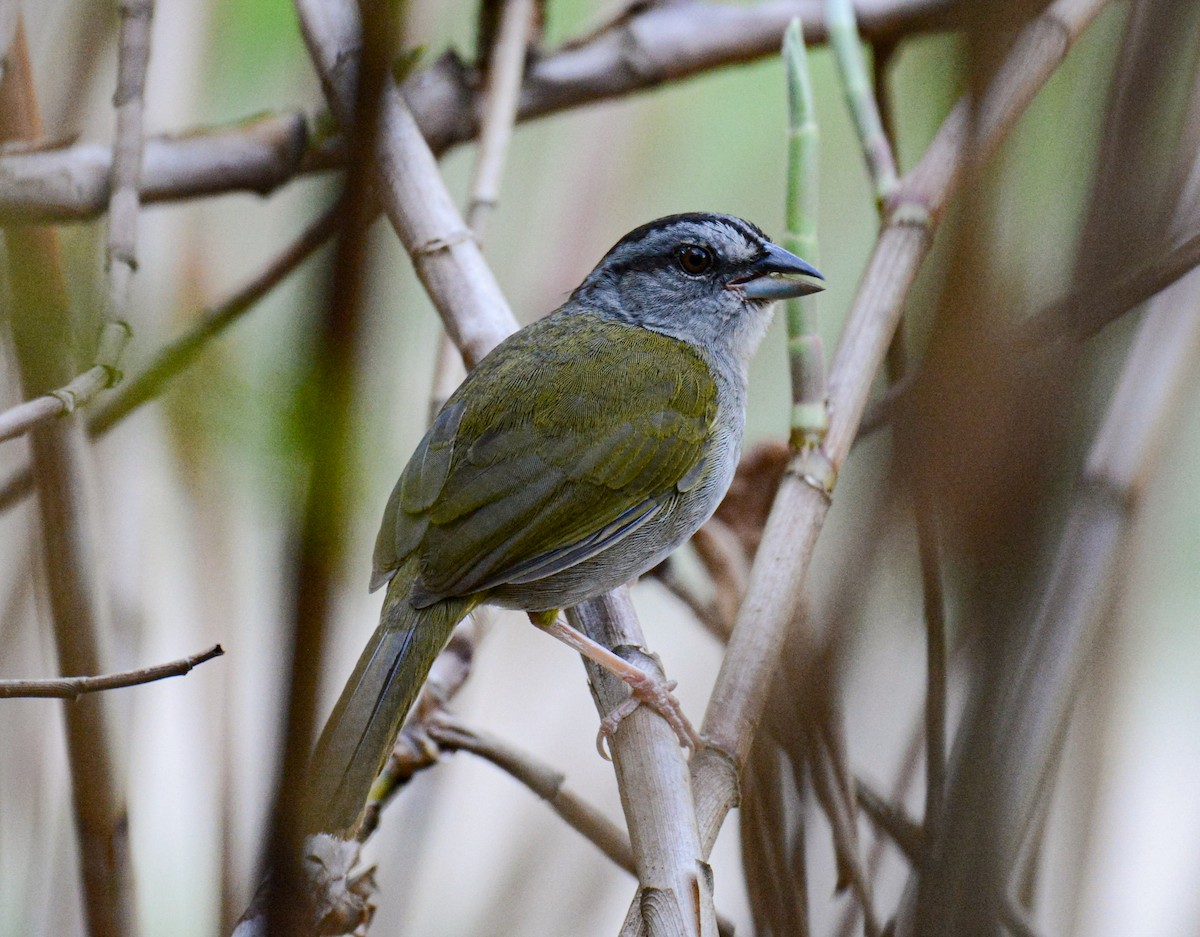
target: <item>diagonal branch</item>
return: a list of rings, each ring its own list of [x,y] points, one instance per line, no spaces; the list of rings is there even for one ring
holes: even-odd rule
[[[803,591],[803,579],[830,503],[829,496],[791,472],[780,486],[751,575],[750,585],[711,699],[702,732],[712,745],[692,760],[692,776],[705,846],[710,849],[725,816],[737,801],[738,781],[784,640]],[[889,204],[889,219],[880,236],[854,302],[830,372],[831,424],[823,449],[836,472],[848,454],[873,381],[901,315],[904,300],[928,249],[941,212],[959,180],[967,145],[968,103],[961,100],[948,117],[924,156]],[[1065,55],[1072,42],[1103,7],[1105,0],[1058,0],[1022,32],[980,106],[972,157],[981,160],[990,154]]]
[[[58,698],[76,701],[85,694],[135,686],[173,677],[185,675],[197,666],[224,654],[223,648],[218,644],[205,651],[177,660],[144,668],[104,675],[94,676],[64,677],[44,680],[0,680],[0,699],[23,698]]]

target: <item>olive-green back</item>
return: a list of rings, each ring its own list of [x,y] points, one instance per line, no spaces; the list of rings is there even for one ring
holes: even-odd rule
[[[593,315],[550,316],[514,334],[481,362],[445,406],[408,463],[389,500],[375,551],[375,586],[384,582],[411,554],[417,557],[420,573],[412,594],[414,604],[425,605],[446,597],[471,595],[503,584],[541,579],[610,547],[654,516],[677,491],[687,490],[702,477],[704,454],[716,413],[716,389],[708,367],[695,348],[675,339]]]

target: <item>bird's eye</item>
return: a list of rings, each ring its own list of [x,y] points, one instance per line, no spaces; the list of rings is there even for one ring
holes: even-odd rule
[[[713,256],[709,250],[695,245],[683,245],[677,252],[676,257],[680,267],[684,272],[690,275],[698,275],[703,273],[711,267],[713,262]]]

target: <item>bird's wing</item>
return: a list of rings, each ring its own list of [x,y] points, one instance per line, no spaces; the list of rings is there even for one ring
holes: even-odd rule
[[[413,553],[420,560],[419,601],[472,594],[504,584],[543,578],[584,560],[611,546],[651,519],[677,491],[689,488],[703,475],[705,453],[716,411],[716,389],[707,365],[691,345],[654,333],[589,315],[548,317],[509,339],[503,352],[485,359],[449,401],[408,464],[389,502],[376,550],[376,582],[380,582]]]

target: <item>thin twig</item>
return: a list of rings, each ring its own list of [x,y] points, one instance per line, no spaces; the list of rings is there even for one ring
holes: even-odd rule
[[[341,207],[340,202],[328,209],[262,270],[222,302],[202,312],[194,326],[164,347],[138,376],[121,384],[107,400],[88,415],[87,430],[93,438],[104,435],[126,417],[146,403],[157,398],[172,380],[193,364],[210,343],[264,298],[290,274],[330,239],[339,228]],[[7,510],[32,490],[32,475],[29,465],[16,470],[0,484],[0,512]]]
[[[896,845],[914,867],[920,863],[923,847],[923,831],[921,825],[916,821],[901,807],[889,801],[860,779],[855,779],[855,785],[858,804],[879,830],[886,834]]]
[[[724,817],[737,800],[737,775],[746,757],[787,630],[801,598],[804,575],[830,503],[828,494],[790,473],[780,486],[754,566],[750,587],[718,678],[701,733],[711,744],[692,759],[693,782],[705,848],[711,848]],[[923,158],[891,201],[889,220],[881,234],[867,268],[830,371],[831,425],[823,447],[835,472],[847,455],[873,381],[900,317],[903,302],[928,249],[938,218],[958,179],[967,142],[968,103],[960,102],[948,117]],[[989,155],[1064,57],[1071,43],[1102,8],[1105,0],[1059,0],[1020,34],[987,95],[981,101],[972,159],[982,159]]]
[[[832,735],[832,716],[825,726],[812,726],[808,749],[810,753],[811,772],[814,794],[829,822],[839,871],[839,885],[848,885],[860,906],[867,937],[879,937],[882,931],[873,906],[872,892],[859,854],[855,805],[852,788],[843,778],[844,759]]]
[[[534,756],[490,733],[468,726],[443,711],[428,723],[427,731],[432,739],[445,749],[468,751],[492,763],[521,783],[542,799],[575,830],[586,838],[619,867],[631,874],[636,874],[631,846],[625,832],[577,794],[565,787],[566,778],[562,772],[540,761]]]
[[[69,416],[39,427],[29,436],[42,526],[42,545],[60,671],[64,676],[104,673],[104,648],[109,629],[106,591],[98,572],[99,533],[94,526],[89,457],[83,426],[77,417]],[[135,902],[125,799],[115,758],[116,740],[105,697],[92,695],[64,708],[67,754],[82,877],[84,917],[92,937],[122,937],[136,933]],[[74,367],[70,338],[70,312],[56,231],[46,228],[7,229],[4,240],[9,263],[10,323],[24,394],[32,398],[70,381]],[[36,142],[42,131],[27,43],[20,25],[0,92],[0,137]]]
[[[926,743],[926,787],[924,825],[925,842],[928,848],[936,841],[945,781],[945,729],[947,689],[945,624],[939,552],[934,510],[925,482],[912,471],[901,471],[911,490],[923,589],[926,629],[927,695],[925,711]],[[829,0],[827,10],[832,46],[867,167],[875,191],[877,208],[882,217],[889,200],[899,187],[893,143],[886,130],[876,90],[881,81],[878,69],[874,81],[868,74],[850,0]],[[886,370],[890,388],[904,381],[907,367],[903,326],[900,322],[891,340],[886,357]],[[893,441],[898,449],[904,441]]]
[[[115,364],[131,333],[123,322],[108,322],[102,325],[96,358],[99,362],[64,385],[0,413],[0,442],[19,437],[31,431],[38,426],[74,412],[77,408],[86,405],[101,391],[113,385],[120,376]]]
[[[709,3],[650,4],[580,42],[568,43],[559,51],[540,57],[525,75],[517,119],[527,120],[605,99],[623,96],[776,53],[783,30],[794,15],[803,16],[807,43],[825,40],[821,0],[773,0],[759,4]],[[148,204],[237,191],[266,194],[300,174],[344,164],[345,154],[340,142],[311,138],[308,114],[299,111],[250,118],[217,129],[199,128],[147,140],[141,199]],[[99,215],[107,205],[111,150],[90,143],[44,151],[0,156],[0,219],[13,222],[82,220]],[[473,72],[451,55],[406,81],[405,96],[431,148],[439,154],[476,136],[479,108]],[[957,22],[956,0],[860,0],[858,7],[862,31],[872,42],[944,28]]]
[[[1080,284],[1033,315],[1014,341],[1012,354],[1029,354],[1043,351],[1047,343],[1053,341],[1087,339],[1168,288],[1200,264],[1200,232],[1188,234],[1173,247],[1157,254],[1143,264],[1112,279]],[[917,382],[919,371],[912,371],[869,404],[862,420],[856,442],[890,424],[901,411]],[[1193,233],[1200,225],[1200,219],[1179,219]]]
[[[478,146],[472,177],[470,199],[466,216],[468,225],[481,248],[485,239],[487,219],[498,203],[500,184],[516,117],[521,82],[528,46],[536,15],[535,0],[503,0],[499,17],[499,27],[488,58],[487,80],[484,88]],[[431,420],[465,376],[462,358],[454,344],[443,329],[440,339],[434,373],[430,406]]]
[[[343,192],[345,207],[327,287],[325,306],[310,347],[307,369],[312,405],[305,422],[316,429],[305,440],[300,456],[309,477],[303,511],[294,519],[295,557],[291,567],[292,597],[286,726],[269,832],[265,917],[266,933],[272,937],[306,933],[328,915],[326,894],[313,888],[313,864],[304,857],[314,848],[308,835],[314,810],[306,778],[318,722],[318,683],[324,652],[324,636],[334,615],[335,584],[345,548],[352,479],[356,476],[356,447],[352,441],[352,417],[356,392],[356,367],[363,331],[369,261],[367,226],[374,213],[374,161],[380,125],[379,106],[384,88],[390,85],[387,40],[391,33],[387,10],[371,3],[364,8],[380,14],[363,34],[362,54],[346,64],[358,73],[340,103],[339,117],[350,138],[348,171]],[[347,923],[358,924],[371,913],[365,904],[350,903]],[[302,2],[297,4],[306,33],[315,8]]]
[[[203,652],[170,662],[144,668],[106,675],[71,677],[43,680],[0,680],[0,699],[19,698],[57,698],[76,700],[85,694],[139,685],[186,674],[200,664],[224,654],[223,648],[218,644]]]

